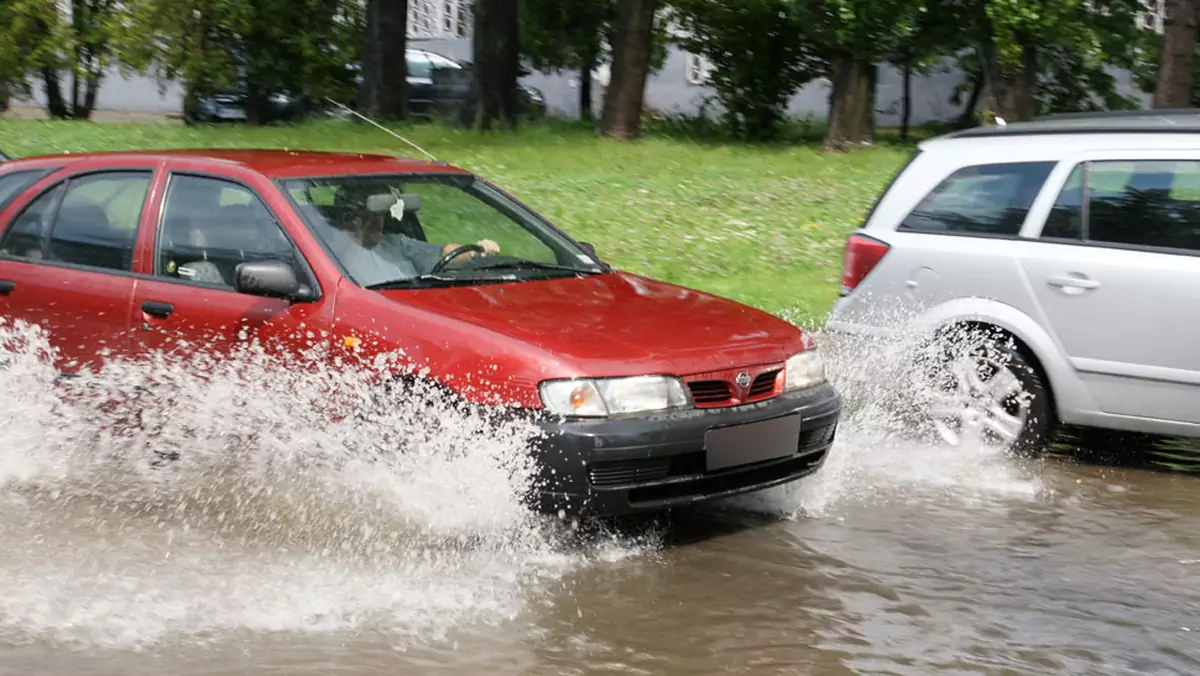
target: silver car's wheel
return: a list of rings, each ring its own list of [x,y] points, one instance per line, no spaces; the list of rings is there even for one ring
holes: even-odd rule
[[[1019,350],[1012,346],[999,343],[991,343],[982,348],[953,355],[941,363],[927,390],[924,404],[926,419],[939,439],[950,446],[968,448],[990,447],[1023,454],[1040,452],[1048,442],[1054,423],[1048,392],[1039,373]]]
[[[947,365],[947,382],[931,395],[929,414],[933,428],[945,443],[953,446],[978,445],[1009,447],[1019,440],[1026,425],[1030,409],[1030,396],[1015,373],[992,359],[961,357]]]

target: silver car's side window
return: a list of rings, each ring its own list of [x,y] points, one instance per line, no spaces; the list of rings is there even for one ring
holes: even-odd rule
[[[1081,240],[1097,244],[1191,251],[1200,251],[1200,160],[1112,160],[1083,163],[1075,168],[1055,203],[1042,234],[1042,238]]]
[[[1088,170],[1087,163],[1076,165],[1068,177],[1046,219],[1040,235],[1042,239],[1079,241],[1083,238],[1083,229],[1086,216],[1084,206],[1084,177]]]
[[[969,235],[1016,237],[1020,231],[1032,204],[1055,165],[1055,162],[1015,162],[1008,163],[976,165],[960,168],[945,179],[918,203],[897,228],[901,231]]]

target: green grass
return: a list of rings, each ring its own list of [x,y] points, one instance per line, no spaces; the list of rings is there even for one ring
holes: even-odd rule
[[[402,128],[404,135],[445,161],[476,171],[508,190],[580,240],[593,242],[602,257],[619,268],[715,293],[765,309],[802,319],[822,316],[835,298],[844,238],[859,223],[879,192],[912,149],[888,144],[850,154],[824,153],[809,145],[752,146],[649,136],[632,143],[613,142],[571,125],[548,124],[527,128],[516,134],[480,134],[425,124]],[[291,127],[189,127],[161,124],[24,121],[0,119],[0,149],[14,155],[134,148],[243,147],[361,151],[420,156],[414,149],[367,125],[339,122],[317,122]]]

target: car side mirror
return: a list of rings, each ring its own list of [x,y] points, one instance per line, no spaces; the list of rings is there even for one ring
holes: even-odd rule
[[[298,280],[291,264],[277,260],[263,260],[242,262],[235,268],[235,280],[236,290],[240,293],[302,302],[312,300],[314,295],[312,289]]]
[[[581,247],[590,255],[595,258],[598,258],[594,245],[590,243],[586,242],[580,242]]]

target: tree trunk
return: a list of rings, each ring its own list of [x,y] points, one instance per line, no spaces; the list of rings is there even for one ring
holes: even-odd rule
[[[52,67],[42,67],[42,74],[47,111],[50,117],[60,119],[69,117],[66,103],[63,97],[59,72]]]
[[[89,18],[86,3],[82,0],[71,0],[71,20],[73,36],[75,40],[74,51],[74,63],[75,69],[71,78],[71,115],[74,119],[82,112],[81,91],[80,92],[81,79],[79,73],[81,69],[86,72],[87,64],[87,59],[85,51],[84,37]]]
[[[958,127],[965,128],[974,126],[974,113],[983,91],[985,79],[982,71],[974,75],[971,90],[958,121]]]
[[[464,110],[469,126],[477,130],[487,130],[497,127],[504,129],[516,129],[519,110],[518,83],[519,75],[519,0],[477,0],[474,5],[473,53],[474,57],[471,99],[473,104]]]
[[[1037,76],[1037,54],[1034,47],[1026,43],[1023,47],[1020,68],[1015,72],[1008,72],[1003,69],[998,60],[994,45],[988,44],[985,48],[988,79],[994,101],[994,114],[1007,122],[1020,122],[1032,120],[1036,113],[1036,101],[1034,93]]]
[[[1153,100],[1153,109],[1190,107],[1192,98],[1194,59],[1197,42],[1197,0],[1167,0],[1163,44],[1158,66],[1157,79]]]
[[[867,132],[868,141],[873,141],[875,132],[876,96],[878,81],[878,74],[879,68],[877,63],[871,62],[870,63],[864,62],[868,75],[867,102],[862,111],[863,115],[863,127]]]
[[[0,113],[6,112],[9,108],[11,95],[8,83],[0,81]]]
[[[77,112],[76,116],[85,119],[89,119],[94,111],[103,74],[99,72],[93,72],[88,74],[86,81],[82,117]]]
[[[911,116],[911,99],[912,69],[911,64],[906,63],[903,68],[902,78],[902,111],[901,120],[900,139],[903,141],[908,141]]]
[[[619,139],[631,139],[639,134],[643,107],[646,81],[649,75],[652,55],[654,19],[659,0],[618,0],[617,16],[610,81],[604,98],[600,132],[609,137]]]
[[[823,145],[828,149],[843,149],[850,145],[868,143],[873,140],[873,111],[872,70],[875,65],[862,60],[847,52],[841,52],[833,58],[832,86],[826,138]]]
[[[597,56],[594,52],[589,54],[580,70],[579,76],[580,80],[580,99],[579,97],[580,120],[586,122],[592,122],[594,118],[592,103],[593,93],[593,83],[592,72],[596,64]]]
[[[84,65],[84,75],[72,74],[72,91],[71,114],[72,119],[83,120],[89,120],[94,110],[102,77],[102,73],[96,72],[99,68],[90,62]]]
[[[363,51],[363,87],[360,105],[368,116],[389,120],[402,120],[408,117],[407,71],[406,58],[408,0],[368,0]]]
[[[252,70],[246,82],[246,120],[248,124],[258,126],[267,123],[267,94],[258,83]]]

